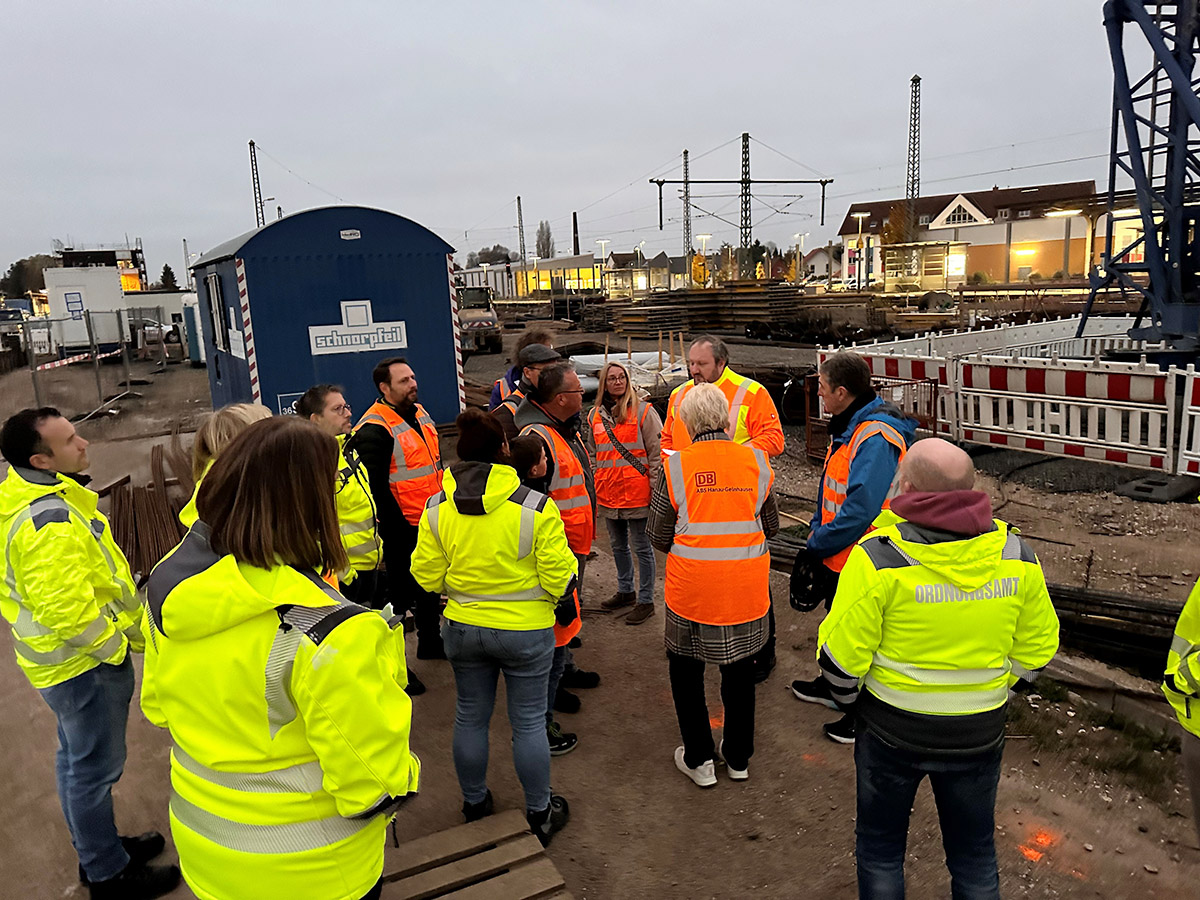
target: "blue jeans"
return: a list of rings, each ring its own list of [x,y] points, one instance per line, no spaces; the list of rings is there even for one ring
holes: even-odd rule
[[[130,861],[120,841],[113,813],[112,786],[121,778],[126,757],[126,729],[129,707],[134,688],[134,670],[129,654],[120,665],[102,664],[62,683],[38,691],[57,717],[59,745],[56,757],[56,778],[61,807],[80,863],[90,882],[104,881],[118,875]]]
[[[512,730],[514,766],[525,793],[527,812],[546,810],[550,802],[550,758],[545,719],[546,687],[554,649],[553,628],[519,631],[480,627],[446,619],[442,631],[445,650],[455,674],[457,698],[453,747],[454,764],[465,802],[472,804],[483,802],[487,793],[486,777],[489,749],[489,724],[495,703],[498,678],[502,671],[505,677],[508,715]]]
[[[630,552],[630,543],[638,560],[638,580],[637,603],[653,604],[656,566],[654,551],[646,531],[647,519],[605,519],[617,572],[618,591],[632,594],[634,578],[633,558]]]
[[[905,896],[903,870],[911,807],[920,782],[928,774],[934,795],[951,882],[952,900],[999,900],[999,882],[994,843],[994,812],[1003,748],[963,757],[925,756],[896,749],[883,742],[867,728],[860,725],[855,746],[857,793],[856,855],[860,900],[901,900]]]
[[[573,655],[568,645],[554,648],[551,666],[549,674],[547,700],[545,709],[547,723],[553,719],[553,709],[557,691],[563,675],[569,665],[573,665]]]

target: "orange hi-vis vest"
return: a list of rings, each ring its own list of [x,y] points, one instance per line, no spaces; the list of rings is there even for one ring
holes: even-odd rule
[[[858,449],[864,441],[873,436],[880,435],[898,449],[900,460],[904,458],[907,448],[904,438],[893,427],[882,422],[869,420],[858,425],[849,441],[833,449],[832,441],[826,456],[822,489],[821,523],[828,524],[834,520],[845,501],[851,467]],[[841,572],[855,544],[851,544],[840,552],[824,560],[824,564],[834,572]],[[894,476],[891,488],[882,505],[883,510],[890,509],[890,501],[897,491],[898,484]],[[868,533],[874,528],[868,527]]]
[[[556,505],[562,518],[570,548],[576,554],[586,554],[590,552],[595,532],[594,514],[582,464],[566,440],[554,429],[542,424],[531,424],[522,429],[521,434],[537,434],[551,450],[555,460],[555,467],[548,494]]]
[[[761,510],[775,478],[764,451],[721,439],[693,444],[668,458],[666,465],[668,493],[677,514],[673,544],[666,560],[665,604],[680,617],[703,624],[730,625],[754,621],[767,613],[770,603],[769,586],[770,556],[761,521]]]
[[[729,404],[729,422],[726,432],[733,441],[739,444],[751,444],[763,450],[771,457],[783,454],[785,440],[775,405],[765,387],[749,378],[738,374],[727,366],[723,373],[713,384],[721,390]],[[687,393],[695,384],[693,379],[676,388],[670,396],[662,432],[661,447],[664,460],[670,454],[666,451],[680,451],[693,443],[679,415],[679,407]]]
[[[649,506],[651,494],[649,473],[643,474],[623,456],[610,439],[599,409],[593,408],[588,418],[596,451],[594,476],[597,502],[610,509],[631,509]],[[613,436],[648,470],[647,452],[642,436],[642,427],[649,410],[649,404],[637,402],[632,404],[624,420],[619,423],[609,419]]]
[[[506,376],[502,376],[493,384],[499,387],[501,403],[502,402],[515,391],[509,387],[508,381]]]
[[[500,404],[495,408],[506,407],[514,417],[518,408],[525,395],[519,387],[505,393]],[[502,389],[502,394],[506,389],[506,382]],[[502,383],[505,380],[501,379]]]
[[[412,428],[397,411],[379,399],[365,412],[355,429],[367,424],[381,425],[393,435],[394,443],[389,479],[391,491],[405,519],[414,526],[418,525],[427,500],[441,490],[441,478],[442,466],[436,425],[421,405],[416,405],[418,429]]]

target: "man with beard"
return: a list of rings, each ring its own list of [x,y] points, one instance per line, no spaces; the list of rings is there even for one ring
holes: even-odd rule
[[[441,490],[442,466],[437,431],[431,417],[417,401],[418,389],[414,371],[403,357],[389,357],[376,364],[371,377],[381,396],[362,416],[348,445],[359,455],[365,465],[376,506],[388,580],[388,596],[397,614],[413,610],[418,638],[416,655],[418,659],[446,659],[440,634],[440,597],[420,589],[410,573],[410,559],[417,542],[418,524],[427,500]],[[418,679],[409,671],[410,694],[423,690]]]

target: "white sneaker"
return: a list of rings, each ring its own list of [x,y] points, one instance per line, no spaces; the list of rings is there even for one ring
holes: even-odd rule
[[[727,776],[734,781],[743,781],[748,780],[749,775],[748,768],[739,770],[729,766],[723,755],[723,738],[716,751],[717,757],[717,762],[726,766]]]
[[[685,748],[681,746],[676,749],[674,756],[675,763],[678,769],[692,780],[698,787],[711,787],[717,783],[714,766],[714,761],[710,759],[695,768],[689,768],[684,761]]]

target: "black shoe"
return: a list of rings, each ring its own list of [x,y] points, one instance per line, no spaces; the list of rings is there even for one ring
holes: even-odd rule
[[[563,672],[560,684],[565,689],[591,689],[599,686],[601,679],[599,673],[586,671],[578,668],[573,668]]]
[[[418,638],[416,657],[422,660],[442,660],[447,659],[444,648],[443,642],[440,636],[432,637]]]
[[[494,801],[490,790],[488,790],[483,801],[476,804],[471,804],[464,801],[462,812],[467,823],[477,821],[492,814],[494,810]]]
[[[843,744],[855,744],[856,730],[854,717],[850,714],[846,714],[836,722],[823,725],[823,733],[831,740]]]
[[[569,714],[573,714],[579,712],[581,706],[581,702],[579,698],[565,690],[561,685],[557,689],[553,706],[554,711]]]
[[[838,707],[832,697],[829,684],[822,676],[810,681],[797,680],[792,682],[791,691],[796,698],[806,702],[822,705],[837,711]]]
[[[754,663],[754,676],[756,684],[762,683],[768,678],[775,667],[777,662],[776,658],[772,653],[772,656],[766,659],[756,659]]]
[[[88,888],[91,900],[151,900],[165,895],[173,891],[180,884],[181,874],[179,867],[174,865],[164,866],[136,865],[131,862],[123,871],[113,878],[104,881],[89,883]]]
[[[411,669],[407,671],[408,683],[404,690],[411,697],[418,696],[426,692],[426,686],[416,674]]]
[[[582,647],[582,643],[581,639],[577,636],[571,638],[567,645],[569,649],[576,649]]]
[[[130,858],[130,864],[144,865],[162,853],[165,848],[165,838],[160,832],[151,831],[135,836],[124,836],[120,837],[121,844]],[[89,883],[82,866],[78,866],[79,881],[85,885]]]
[[[543,847],[548,846],[553,835],[564,828],[569,819],[569,805],[565,798],[552,794],[549,806],[544,810],[533,813],[527,813],[527,821],[532,832],[537,836]]]
[[[575,749],[578,743],[578,737],[573,733],[563,732],[557,722],[551,721],[547,723],[547,736],[551,756],[563,756]]]

